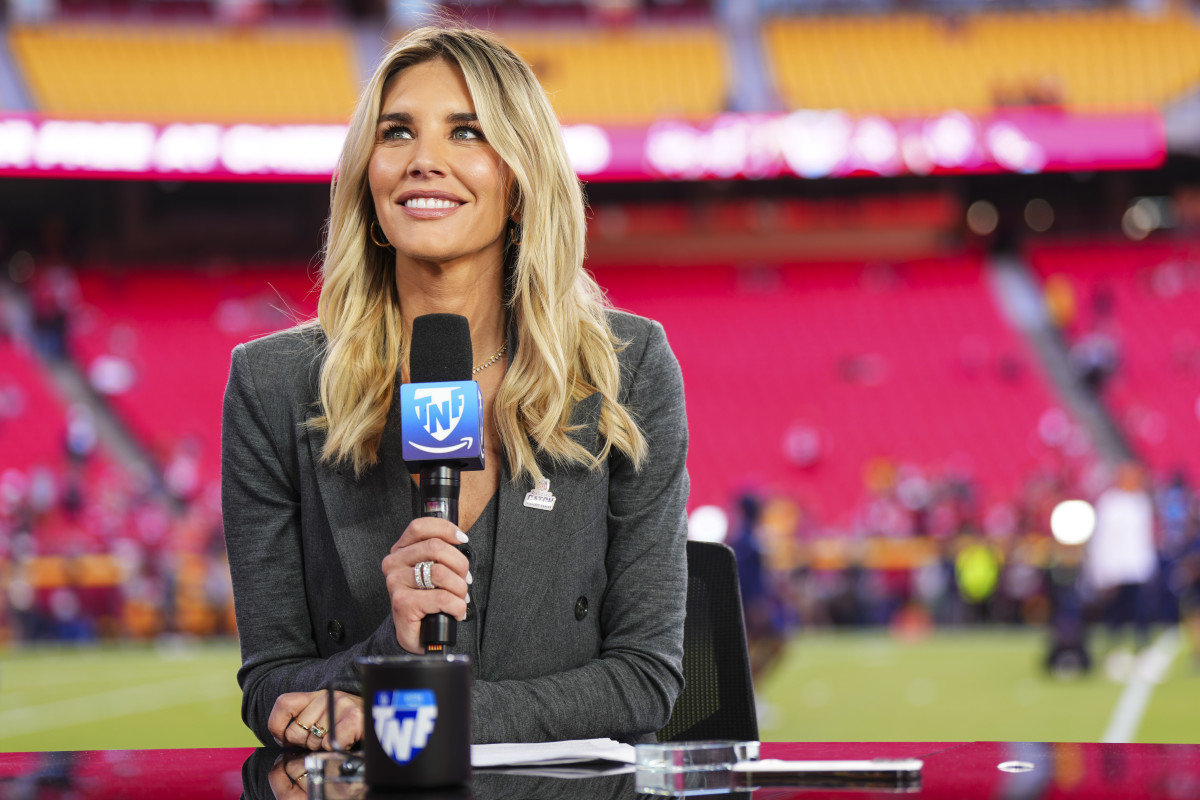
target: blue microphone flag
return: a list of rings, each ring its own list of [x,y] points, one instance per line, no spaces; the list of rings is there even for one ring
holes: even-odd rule
[[[403,458],[410,466],[425,463],[455,464],[466,470],[484,469],[482,400],[478,382],[467,380],[424,383],[408,383],[400,386],[401,426],[403,445]]]

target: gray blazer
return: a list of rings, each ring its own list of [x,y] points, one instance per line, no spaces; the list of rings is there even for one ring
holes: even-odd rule
[[[649,445],[649,457],[639,472],[620,454],[611,455],[600,470],[542,465],[558,502],[552,512],[523,506],[530,482],[513,483],[506,464],[501,479],[493,566],[484,632],[474,661],[473,730],[476,742],[559,740],[605,736],[628,741],[646,737],[665,724],[682,685],[682,641],[686,591],[687,430],[681,373],[659,324],[628,314],[610,311],[609,324],[628,345],[618,355],[622,373],[621,398],[636,414]],[[413,517],[410,474],[403,462],[395,404],[383,433],[379,463],[356,480],[351,469],[331,468],[318,459],[325,435],[305,429],[304,421],[318,413],[317,386],[324,341],[320,328],[307,325],[235,347],[223,407],[222,504],[243,662],[237,676],[243,691],[242,718],[262,741],[272,742],[266,723],[276,698],[284,692],[311,691],[347,678],[357,656],[400,654],[380,562]],[[580,400],[571,417],[574,438],[597,452],[600,394]]]

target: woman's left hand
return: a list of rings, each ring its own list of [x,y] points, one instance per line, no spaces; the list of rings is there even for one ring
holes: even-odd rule
[[[332,749],[329,732],[327,692],[323,691],[284,693],[277,698],[268,721],[268,729],[275,741],[282,747],[299,747],[311,750]],[[338,690],[335,695],[336,735],[339,744],[343,749],[361,740],[363,733],[363,709],[361,697]]]

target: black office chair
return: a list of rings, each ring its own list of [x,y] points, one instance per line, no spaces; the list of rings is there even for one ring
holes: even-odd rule
[[[686,686],[676,702],[670,721],[656,734],[659,741],[692,741],[713,739],[755,741],[759,739],[755,702],[735,554],[724,544],[688,540],[687,544],[688,578],[683,664]]]

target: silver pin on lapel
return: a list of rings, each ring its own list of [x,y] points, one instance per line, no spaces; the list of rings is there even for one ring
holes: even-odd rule
[[[548,479],[539,479],[536,483],[535,488],[527,493],[524,500],[524,507],[534,508],[547,511],[553,510],[556,502],[556,498],[550,491],[550,483]]]

